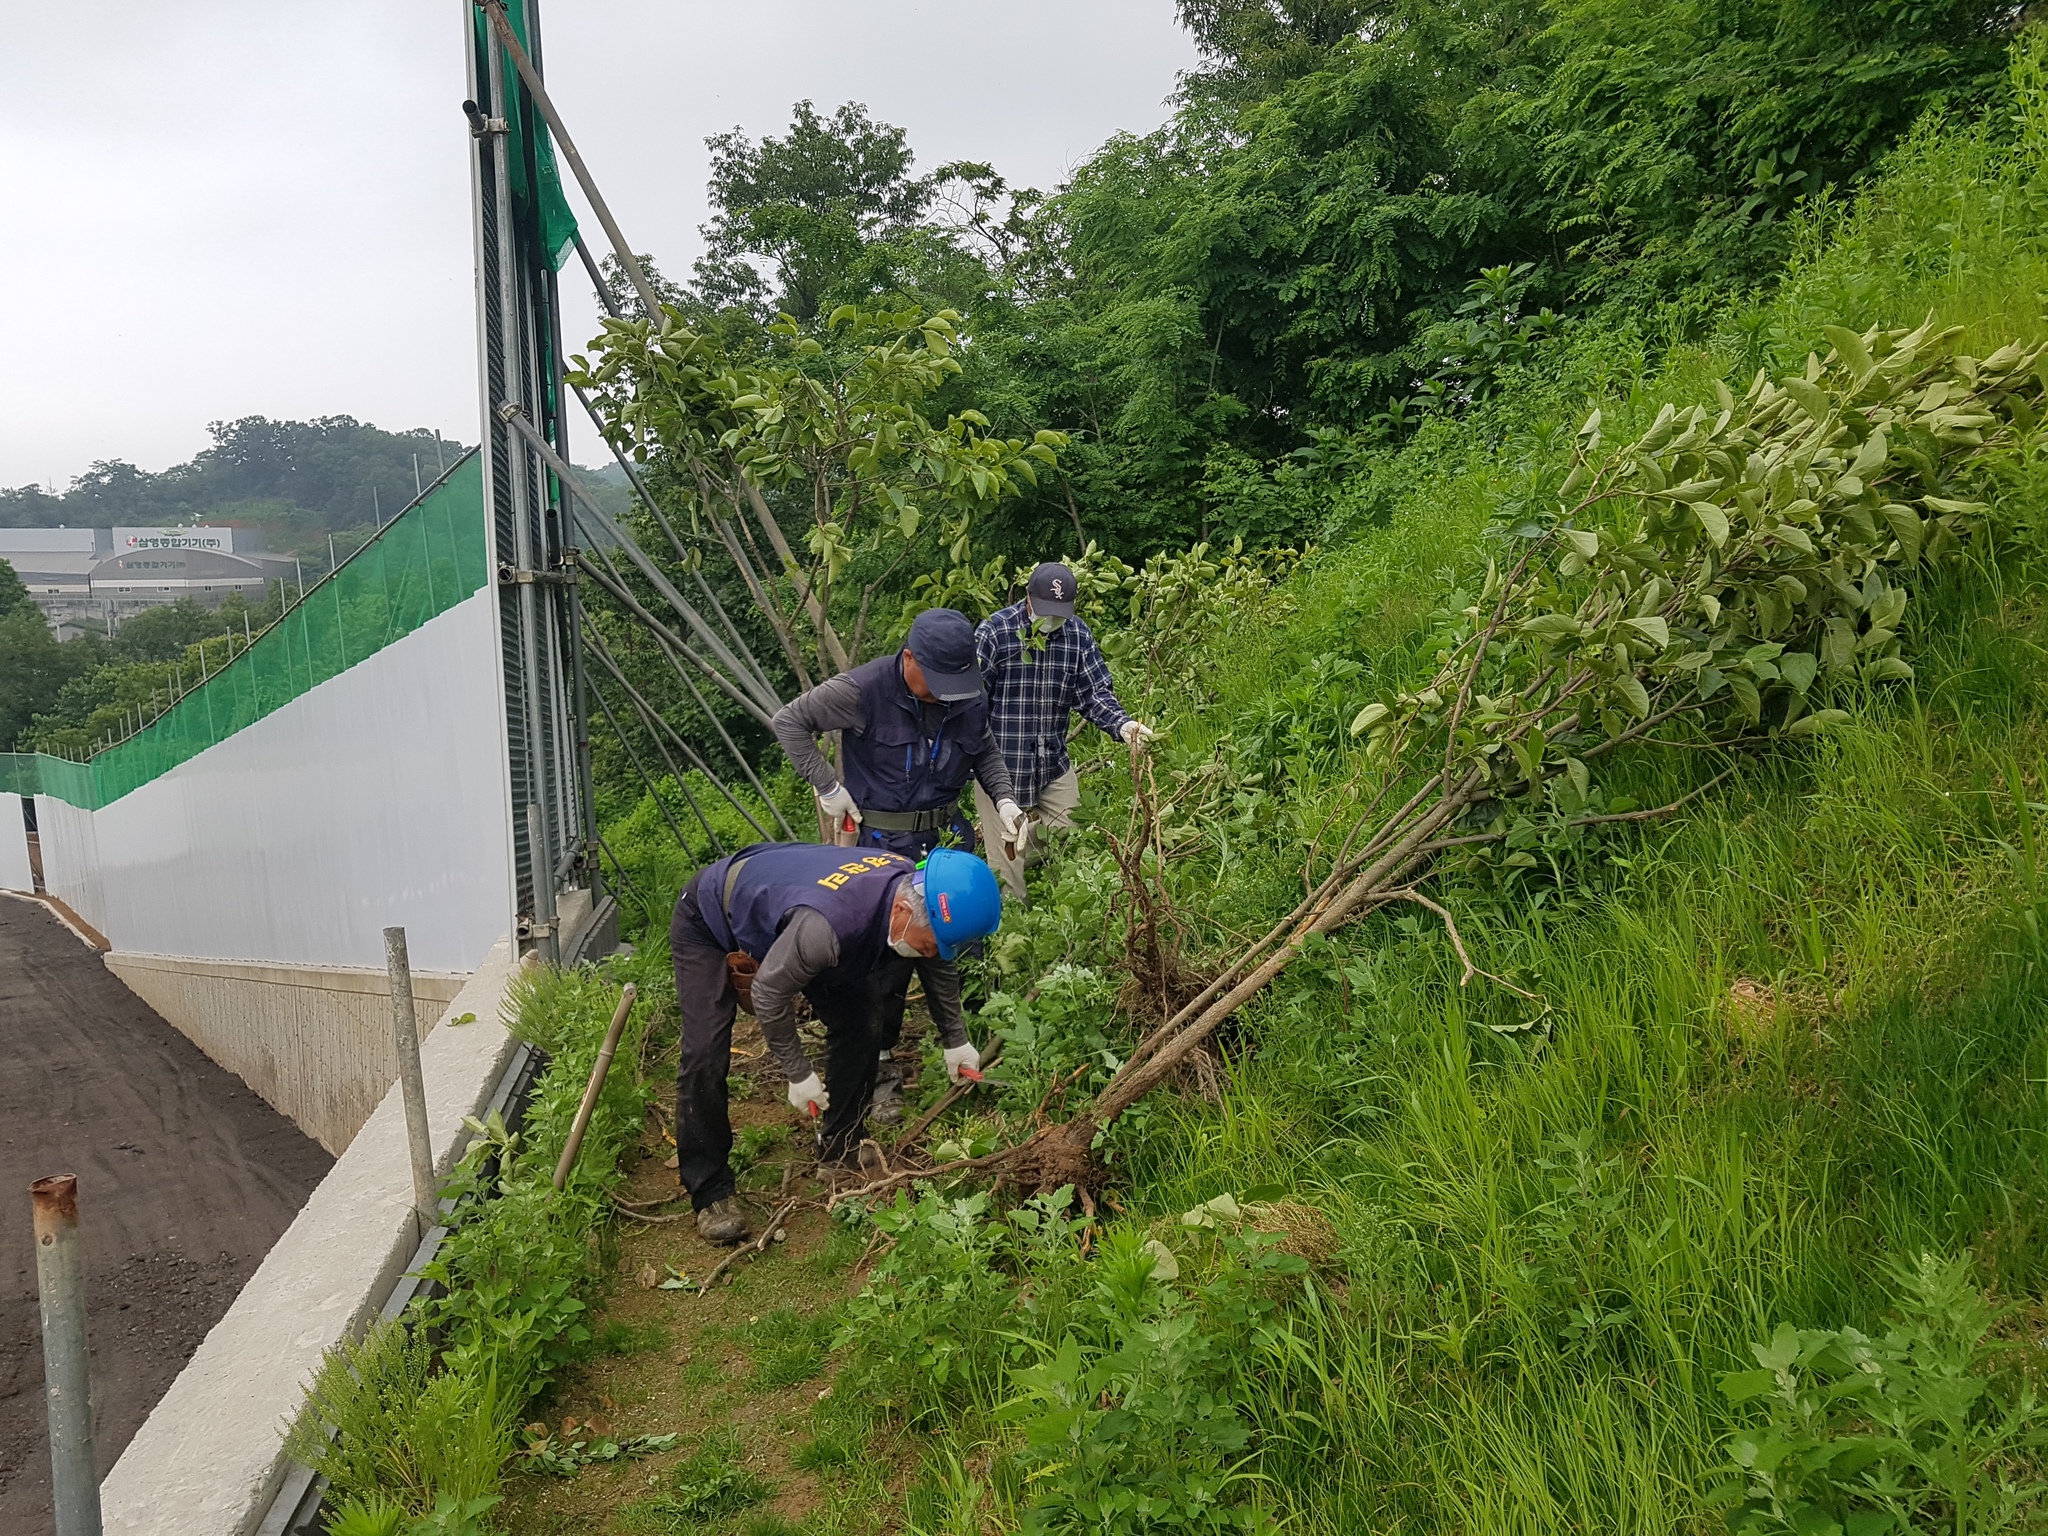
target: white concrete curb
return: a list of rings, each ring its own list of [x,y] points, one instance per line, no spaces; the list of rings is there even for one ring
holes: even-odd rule
[[[300,1409],[304,1390],[326,1350],[367,1326],[419,1245],[400,1093],[394,1085],[164,1396],[101,1485],[105,1536],[244,1536],[260,1520],[287,1473],[281,1435]],[[518,970],[509,940],[500,940],[452,1002],[445,1017],[475,1013],[475,1024],[433,1028],[421,1048],[436,1169],[446,1173],[470,1140],[461,1120],[483,1113],[517,1045],[500,1021],[507,988]]]

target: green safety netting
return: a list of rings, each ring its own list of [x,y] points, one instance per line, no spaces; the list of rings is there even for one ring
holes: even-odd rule
[[[135,736],[80,763],[44,754],[0,754],[0,790],[48,795],[87,809],[98,809],[196,756],[425,624],[483,587],[490,576],[480,457],[473,450],[430,489],[231,661]]]
[[[512,147],[507,166],[514,203],[530,211],[533,205],[533,182],[538,181],[538,224],[549,265],[558,272],[573,249],[577,231],[577,222],[564,194],[550,135],[536,113],[530,124],[525,115],[525,97],[512,58],[501,51],[501,62],[508,100],[503,113],[510,130],[507,141]],[[507,0],[505,12],[523,48],[531,49],[524,0]],[[480,8],[474,14],[477,48],[486,47],[491,28]],[[529,154],[533,170],[529,176]]]

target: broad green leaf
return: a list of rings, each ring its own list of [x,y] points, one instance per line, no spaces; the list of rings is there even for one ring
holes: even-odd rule
[[[1736,700],[1741,711],[1753,722],[1760,720],[1761,706],[1760,695],[1755,683],[1749,678],[1740,674],[1728,674],[1726,680],[1731,696]]]
[[[1366,706],[1358,712],[1351,723],[1349,730],[1351,735],[1356,736],[1364,733],[1388,718],[1391,712],[1385,704],[1376,702]]]
[[[1725,546],[1730,532],[1730,525],[1726,514],[1718,504],[1707,501],[1694,501],[1692,505],[1692,510],[1707,538],[1717,549]]]
[[[1786,732],[1791,736],[1811,736],[1828,729],[1848,724],[1853,718],[1849,712],[1839,709],[1824,709],[1795,720]]]
[[[1661,650],[1670,646],[1670,635],[1667,621],[1659,615],[1624,620],[1626,626],[1633,629]]]
[[[1816,385],[1802,378],[1788,377],[1780,381],[1781,386],[1810,418],[1816,421],[1824,420],[1829,413],[1829,401],[1825,392]]]
[[[1779,661],[1780,676],[1799,693],[1804,694],[1811,684],[1818,668],[1818,658],[1809,652],[1788,652]]]
[[[1622,674],[1615,679],[1612,685],[1614,692],[1627,703],[1637,718],[1646,718],[1650,711],[1648,694],[1642,682],[1632,672]]]
[[[1859,380],[1873,370],[1874,364],[1862,337],[1839,325],[1825,325],[1821,328],[1823,334],[1849,366],[1852,373]]]
[[[1777,1384],[1777,1373],[1769,1368],[1726,1373],[1720,1379],[1720,1390],[1732,1402],[1745,1402],[1773,1391]]]
[[[1596,531],[1571,528],[1564,528],[1559,531],[1573,549],[1585,560],[1589,562],[1597,558],[1600,545],[1599,536]]]

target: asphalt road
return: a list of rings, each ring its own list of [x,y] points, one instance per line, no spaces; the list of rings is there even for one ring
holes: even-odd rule
[[[98,958],[39,903],[0,896],[0,1531],[10,1536],[49,1536],[53,1529],[29,1187],[37,1177],[69,1171],[79,1178],[98,1460],[103,1475],[333,1163],[327,1153],[156,1015],[107,970]]]

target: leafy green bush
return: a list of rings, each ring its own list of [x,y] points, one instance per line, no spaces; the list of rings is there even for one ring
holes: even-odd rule
[[[552,1190],[553,1171],[619,994],[617,986],[589,970],[526,973],[511,994],[519,1033],[552,1053],[517,1137],[483,1125],[447,1187],[474,1197],[458,1208],[452,1230],[424,1271],[443,1291],[329,1353],[287,1442],[288,1453],[326,1475],[337,1493],[377,1520],[386,1504],[398,1507],[411,1522],[406,1535],[461,1536],[477,1527],[495,1497],[526,1403],[562,1368],[592,1346],[585,1293],[595,1281],[595,1237],[620,1152],[638,1132],[648,1093],[630,1068],[650,1010],[637,1008],[566,1189]]]
[[[1732,1531],[1763,1536],[1883,1536],[1941,1532],[1964,1536],[2039,1529],[2048,1514],[2047,1407],[2009,1364],[2012,1350],[1989,1337],[2001,1314],[1972,1283],[1970,1260],[1922,1255],[1914,1264],[1889,1267],[1901,1293],[1897,1323],[1877,1338],[1851,1328],[1809,1331],[1782,1324],[1769,1343],[1751,1346],[1760,1368],[1725,1375],[1721,1387],[1732,1402],[1763,1405],[1768,1420],[1734,1435],[1729,1448],[1737,1479],[1722,1489]]]
[[[1273,1526],[1256,1502],[1250,1427],[1237,1410],[1233,1389],[1241,1368],[1234,1356],[1247,1327],[1271,1314],[1268,1282],[1306,1267],[1258,1234],[1225,1236],[1221,1266],[1193,1298],[1172,1287],[1180,1266],[1163,1245],[1133,1228],[1119,1228],[1105,1235],[1090,1286],[1070,1311],[1068,1327],[1056,1340],[1035,1341],[1041,1360],[1013,1374],[1020,1392],[997,1416],[1022,1426],[1030,1495],[1022,1527],[1025,1532],[1258,1532]]]

